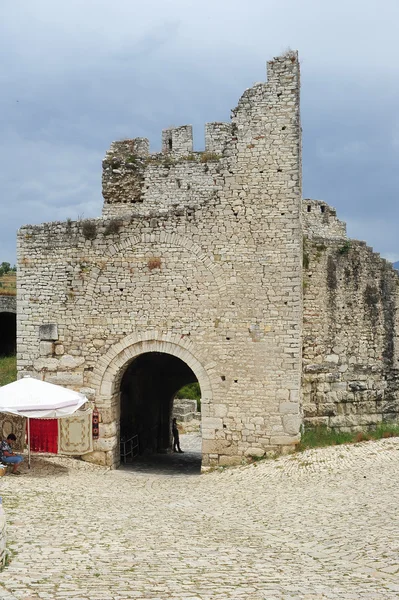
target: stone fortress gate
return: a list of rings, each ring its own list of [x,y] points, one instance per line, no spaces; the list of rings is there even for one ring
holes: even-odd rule
[[[228,123],[208,123],[205,128],[205,152],[194,152],[190,125],[162,131],[162,153],[150,153],[148,139],[140,138],[113,142],[103,161],[103,211],[102,218],[22,227],[18,235],[18,367],[20,375],[27,373],[86,392],[95,402],[101,417],[100,436],[86,460],[115,467],[119,464],[119,436],[138,432],[142,451],[155,452],[170,448],[170,420],[174,394],[185,384],[198,380],[202,396],[202,466],[238,464],[250,456],[289,449],[299,440],[302,423],[323,423],[343,429],[374,425],[385,418],[396,418],[398,406],[397,377],[397,276],[389,264],[360,242],[349,241],[332,208],[320,201],[302,201],[301,132],[299,105],[300,79],[297,53],[291,52],[268,62],[267,83],[259,83],[244,92]]]

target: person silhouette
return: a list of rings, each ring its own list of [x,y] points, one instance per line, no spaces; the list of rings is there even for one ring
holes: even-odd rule
[[[179,432],[176,418],[173,418],[172,424],[173,444],[173,451],[176,452],[183,453],[183,452],[180,447]]]

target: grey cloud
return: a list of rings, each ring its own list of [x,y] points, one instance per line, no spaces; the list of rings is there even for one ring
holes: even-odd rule
[[[227,120],[243,89],[265,78],[265,61],[290,46],[299,49],[302,62],[302,118],[304,133],[304,196],[321,197],[337,207],[340,218],[347,218],[359,238],[356,227],[366,226],[369,242],[385,254],[396,252],[398,245],[392,235],[380,236],[365,224],[381,217],[381,228],[398,217],[396,169],[399,147],[397,108],[399,91],[396,69],[399,57],[396,39],[399,6],[396,0],[386,0],[378,5],[372,0],[323,3],[318,0],[257,0],[220,2],[180,0],[148,0],[145,4],[123,0],[111,6],[108,0],[71,0],[67,3],[56,3],[52,0],[16,0],[1,7],[0,52],[8,58],[0,76],[3,92],[0,98],[0,157],[2,164],[1,185],[4,192],[0,204],[2,223],[0,233],[2,260],[14,261],[15,229],[20,224],[101,213],[101,159],[113,138],[149,136],[153,150],[159,149],[161,128],[192,122],[198,150],[203,146],[203,123],[214,120]]]

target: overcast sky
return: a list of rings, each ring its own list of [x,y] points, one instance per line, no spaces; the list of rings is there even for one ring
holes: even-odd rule
[[[299,50],[302,67],[302,103],[304,196],[324,200],[337,208],[339,218],[347,221],[349,236],[364,240],[389,260],[399,260],[398,220],[399,156],[399,47],[398,42],[399,0],[227,0],[120,0],[114,3],[106,0],[0,0],[0,49],[2,57],[0,71],[0,261],[15,262],[16,230],[23,224],[101,215],[101,161],[112,140],[141,136],[150,138],[152,150],[159,150],[162,127],[194,124],[196,150],[204,148],[203,124],[208,121],[227,120],[244,89],[266,78],[266,61],[290,48]]]

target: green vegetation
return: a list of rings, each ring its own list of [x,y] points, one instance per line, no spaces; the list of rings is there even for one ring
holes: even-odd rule
[[[15,266],[13,267],[10,266],[10,263],[6,262],[2,262],[0,265],[0,276],[1,276],[8,273],[15,272],[16,272],[16,268]]]
[[[220,160],[221,156],[221,155],[218,154],[213,152],[209,152],[205,151],[200,154],[200,162],[204,163],[207,162],[215,162]]]
[[[0,357],[0,386],[2,386],[12,382],[16,380],[17,376],[16,361],[16,356]]]
[[[348,239],[339,249],[338,247],[338,253],[342,255],[348,254],[351,248],[351,243]]]
[[[380,423],[375,430],[360,432],[338,432],[330,429],[324,426],[321,426],[305,430],[300,441],[296,447],[297,452],[312,448],[353,443],[358,443],[363,441],[374,440],[391,437],[399,437],[399,425],[392,423]]]
[[[117,219],[112,219],[114,220],[109,221],[105,229],[104,233],[106,236],[111,235],[118,234],[120,229],[122,225],[121,221]]]
[[[83,232],[84,237],[88,240],[92,240],[96,238],[97,232],[97,226],[95,222],[93,221],[84,221],[82,230]]]

